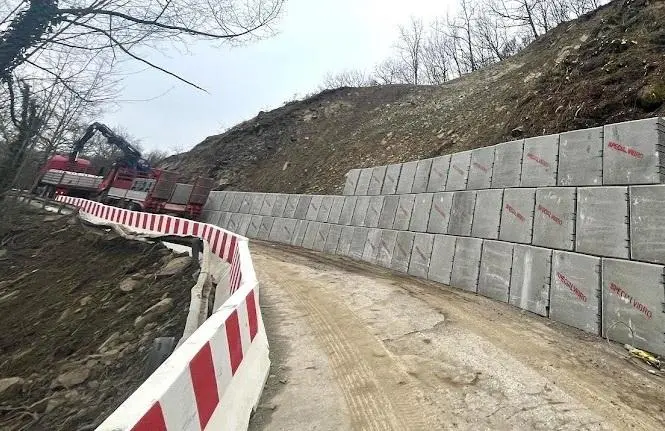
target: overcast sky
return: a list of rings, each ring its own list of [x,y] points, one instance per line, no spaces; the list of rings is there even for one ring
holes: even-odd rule
[[[143,148],[189,149],[210,135],[221,133],[224,129],[255,116],[259,111],[275,108],[296,95],[300,98],[318,88],[327,73],[353,69],[371,70],[375,64],[389,56],[396,38],[398,25],[407,23],[411,15],[427,19],[445,14],[453,0],[287,0],[283,17],[277,25],[279,33],[272,38],[239,47],[215,47],[203,42],[190,45],[187,54],[171,52],[166,56],[153,52],[149,53],[149,59],[205,88],[209,93],[199,91],[155,70],[147,70],[123,78],[121,100],[141,100],[157,98],[149,101],[121,102],[118,107],[104,116],[103,120],[110,126],[120,126],[141,141]]]

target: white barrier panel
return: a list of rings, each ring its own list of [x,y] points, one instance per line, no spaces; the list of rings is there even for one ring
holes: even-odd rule
[[[215,226],[169,216],[134,212],[78,198],[59,196],[57,200],[79,207],[82,215],[92,221],[96,219],[120,224],[133,231],[164,235],[195,236],[204,239],[215,254],[231,265],[230,284],[231,297],[193,333],[128,399],[96,429],[102,431],[130,430],[134,431],[183,430],[246,430],[251,413],[258,403],[270,366],[268,344],[259,307],[259,288],[252,264],[247,240]]]

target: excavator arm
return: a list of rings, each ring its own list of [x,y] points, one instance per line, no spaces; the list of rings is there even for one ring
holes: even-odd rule
[[[124,156],[123,160],[127,165],[143,170],[148,170],[150,167],[146,160],[143,159],[141,153],[134,147],[130,144],[122,137],[114,133],[110,128],[103,124],[96,122],[90,125],[82,137],[75,142],[69,156],[70,161],[74,162],[86,144],[94,135],[97,132],[101,133],[111,145],[118,147],[123,152]]]

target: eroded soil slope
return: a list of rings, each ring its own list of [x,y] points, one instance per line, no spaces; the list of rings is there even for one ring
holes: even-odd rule
[[[68,430],[93,429],[129,395],[146,377],[150,349],[156,337],[180,337],[185,323],[195,267],[187,257],[177,257],[161,245],[129,241],[110,233],[82,224],[75,218],[22,209],[10,215],[0,216],[0,430]],[[160,271],[174,274],[157,276]],[[175,271],[163,271],[168,266]]]

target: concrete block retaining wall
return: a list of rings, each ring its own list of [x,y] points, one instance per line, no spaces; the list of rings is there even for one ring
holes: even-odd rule
[[[661,150],[665,142],[665,122],[658,118],[517,141],[472,151],[384,167],[355,170],[348,175],[344,196],[277,195],[239,192],[213,192],[204,210],[204,219],[250,238],[264,239],[346,256],[483,295],[580,329],[665,356],[665,194]],[[361,185],[364,193],[350,192],[354,185]]]

